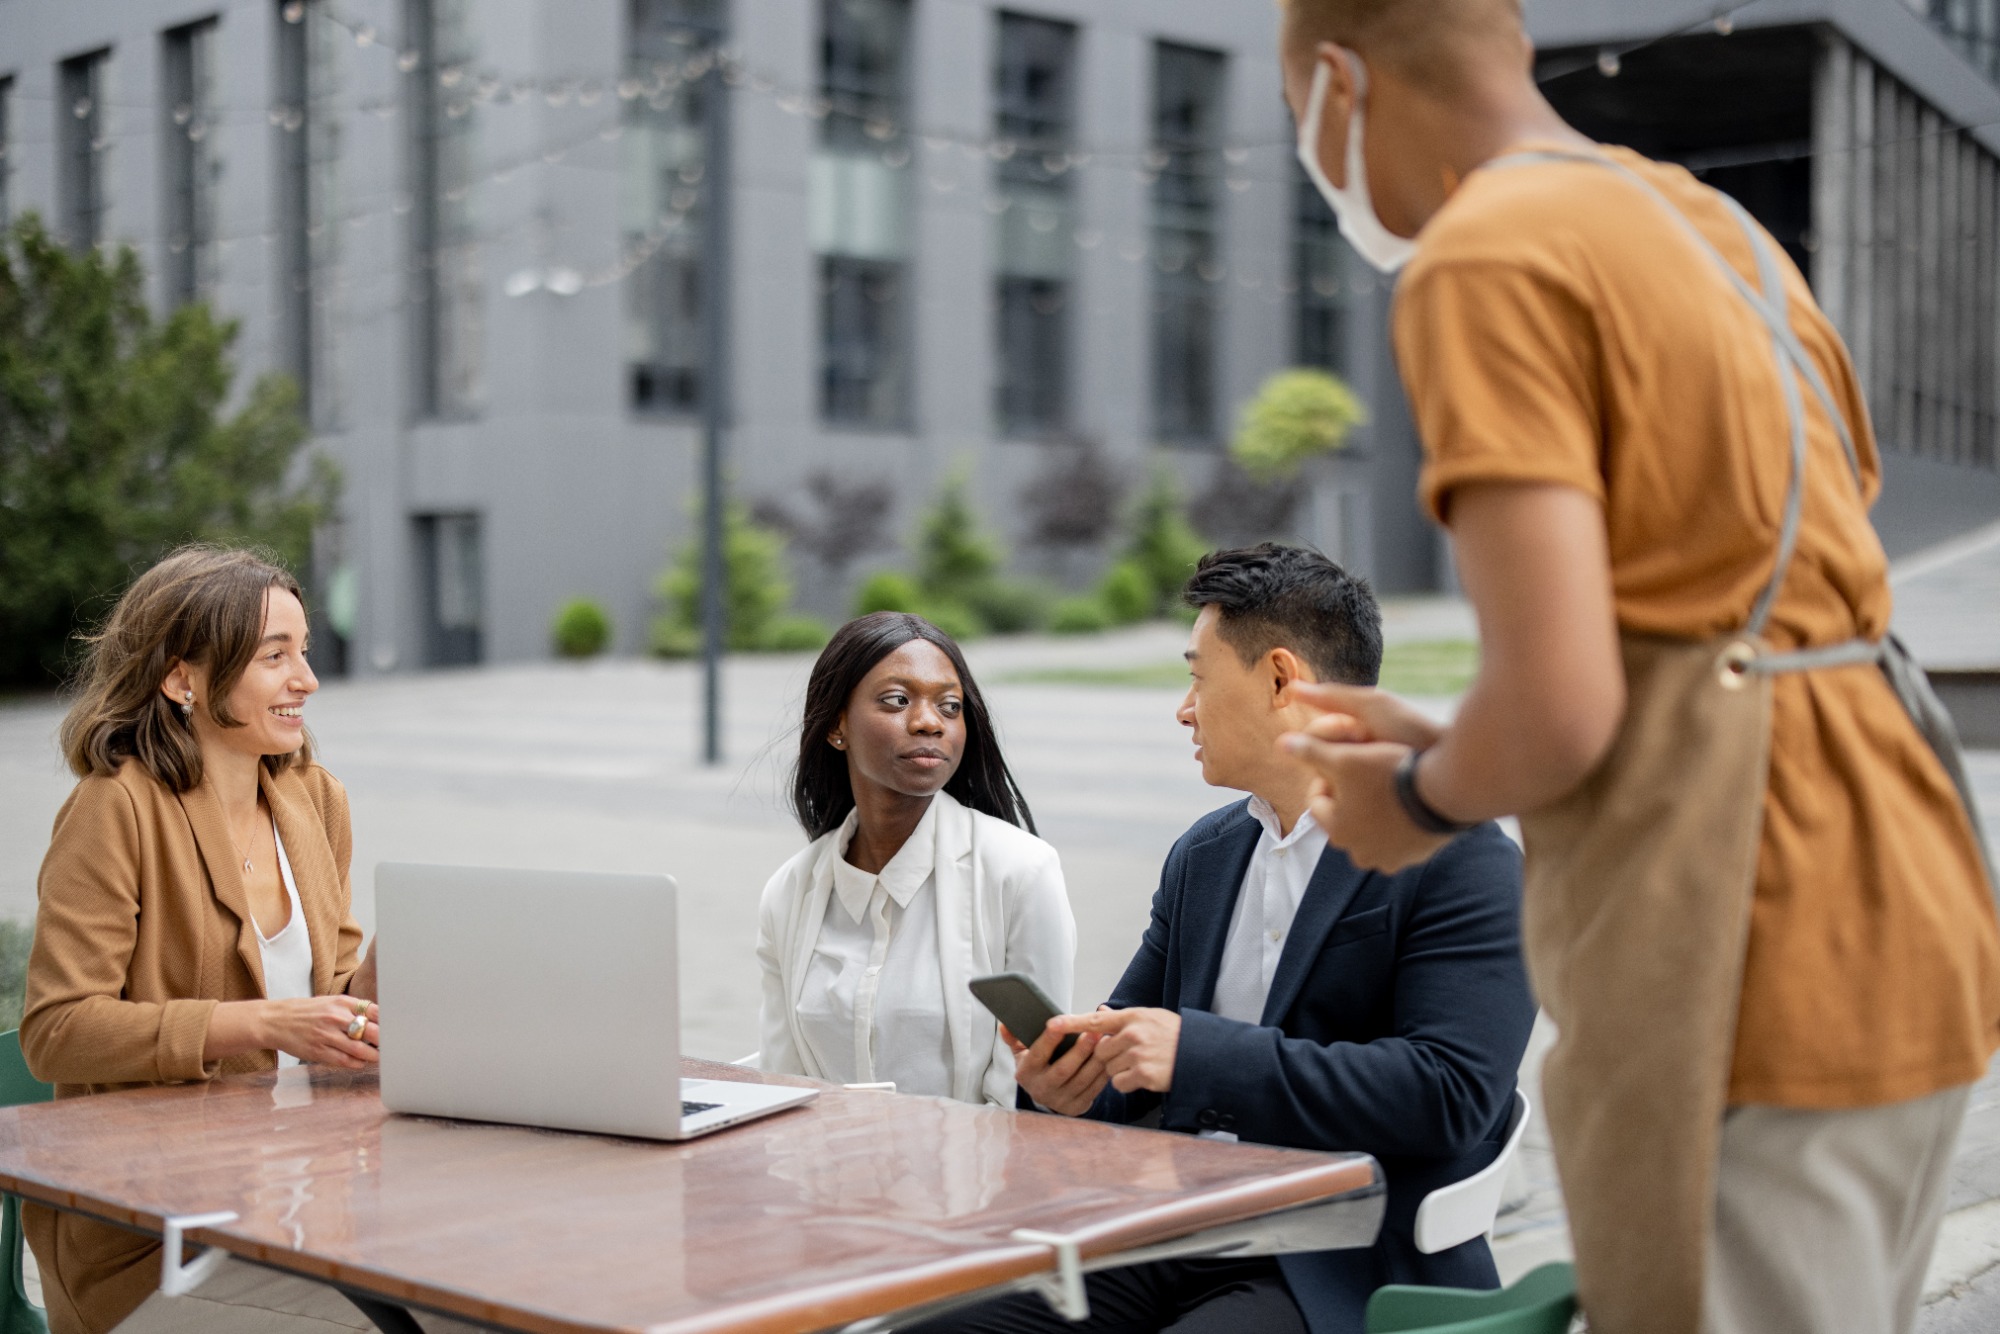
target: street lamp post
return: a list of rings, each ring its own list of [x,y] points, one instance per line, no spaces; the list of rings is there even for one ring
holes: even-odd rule
[[[724,445],[729,416],[728,260],[729,84],[718,32],[706,81],[704,186],[706,194],[702,233],[701,297],[705,338],[703,377],[701,618],[703,647],[703,757],[705,764],[718,765],[723,757],[721,726],[721,671],[727,631],[726,576],[724,551],[725,495]]]

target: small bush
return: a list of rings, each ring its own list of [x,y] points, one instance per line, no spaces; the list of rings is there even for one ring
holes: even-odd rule
[[[1045,589],[1031,582],[995,579],[975,590],[968,599],[969,608],[989,630],[1000,634],[1019,633],[1039,628],[1045,621],[1051,596]]]
[[[1051,612],[1049,627],[1056,634],[1081,634],[1101,632],[1109,628],[1112,621],[1101,600],[1094,596],[1076,596],[1063,599],[1056,604]]]
[[[995,580],[1004,560],[996,543],[982,531],[976,514],[967,498],[964,476],[956,474],[945,483],[936,501],[921,522],[916,549],[918,570],[917,581],[929,598],[953,601],[969,606],[976,594]]]
[[[764,645],[774,624],[789,606],[793,590],[784,565],[784,541],[780,535],[753,522],[744,506],[731,502],[725,509],[723,548],[726,645],[731,650],[756,650]],[[649,640],[654,652],[666,656],[682,656],[699,648],[702,636],[702,544],[697,537],[683,547],[673,566],[662,576],[658,589],[669,610],[654,622]]]
[[[0,1031],[18,1029],[23,1010],[28,960],[33,937],[32,924],[0,918]]]
[[[878,611],[916,612],[924,600],[922,591],[911,577],[897,571],[883,570],[870,575],[861,585],[856,595],[853,612],[856,617],[868,615]]]
[[[1141,568],[1155,592],[1147,615],[1163,615],[1176,606],[1198,560],[1209,549],[1186,519],[1179,489],[1171,473],[1162,468],[1136,506],[1131,519],[1131,537],[1124,558]]]
[[[799,615],[786,615],[776,619],[767,630],[761,647],[772,652],[815,652],[824,646],[830,637],[830,631],[824,623],[816,618]]]
[[[977,638],[987,630],[976,614],[962,604],[945,600],[934,600],[923,603],[916,612],[954,640],[962,642]]]
[[[560,609],[552,625],[552,637],[556,653],[568,658],[589,658],[603,652],[609,645],[613,632],[612,620],[600,604],[585,598],[577,598],[569,601]]]
[[[1100,583],[1096,596],[1105,615],[1114,623],[1127,624],[1144,620],[1154,614],[1158,600],[1156,589],[1145,568],[1129,558],[1114,565]]]

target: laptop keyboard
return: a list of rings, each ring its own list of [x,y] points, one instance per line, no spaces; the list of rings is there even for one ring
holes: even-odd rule
[[[683,1117],[691,1116],[715,1109],[722,1104],[683,1100],[681,1110]]]

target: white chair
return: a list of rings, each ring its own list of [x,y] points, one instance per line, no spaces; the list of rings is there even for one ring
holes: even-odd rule
[[[1503,1147],[1494,1161],[1474,1175],[1431,1192],[1421,1202],[1415,1218],[1414,1237],[1418,1251],[1431,1255],[1491,1233],[1502,1199],[1507,1170],[1525,1132],[1532,1107],[1525,1093],[1517,1089]]]

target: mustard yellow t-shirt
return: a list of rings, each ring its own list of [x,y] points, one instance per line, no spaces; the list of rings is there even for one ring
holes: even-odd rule
[[[1557,483],[1585,491],[1604,505],[1618,621],[1626,631],[1698,639],[1741,629],[1773,567],[1790,471],[1789,423],[1767,327],[1657,200],[1617,173],[1589,163],[1536,163],[1473,172],[1426,229],[1394,305],[1394,343],[1425,451],[1422,503],[1443,523],[1456,488],[1498,481]],[[1968,822],[1951,784],[1877,668],[1864,666],[1775,677],[1770,772],[1730,1092],[1731,1102],[1834,1109],[1906,1100],[1978,1079],[2000,1040],[2000,931]],[[1863,473],[1858,487],[1830,422],[1808,390],[1809,465],[1799,545],[1765,636],[1779,649],[1882,636],[1891,616],[1885,557],[1866,513],[1879,488],[1879,462],[1859,387],[1842,343],[1795,267],[1783,262],[1791,321],[1850,425]],[[1609,148],[1605,151],[1655,184],[1747,280],[1757,283],[1753,250],[1724,199],[1682,170]]]

